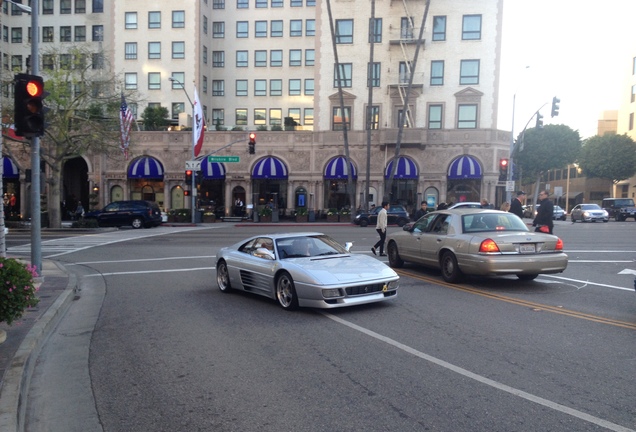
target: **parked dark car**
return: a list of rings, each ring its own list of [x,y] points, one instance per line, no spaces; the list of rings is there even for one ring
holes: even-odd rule
[[[608,212],[610,218],[614,217],[616,221],[624,221],[628,218],[633,218],[636,222],[636,206],[632,198],[604,198],[602,202],[602,208]]]
[[[409,222],[409,214],[403,205],[391,205],[386,213],[388,218],[387,223],[390,225],[397,225],[401,227]],[[377,215],[381,209],[379,205],[368,213],[361,213],[356,216],[353,223],[362,227],[366,227],[370,224],[375,226],[377,222]]]
[[[84,217],[90,219],[96,219],[100,227],[112,227],[131,226],[136,229],[144,227],[152,227],[161,225],[162,221],[161,210],[155,202],[140,200],[132,200],[130,201],[116,201],[109,204],[102,209],[86,213]]]

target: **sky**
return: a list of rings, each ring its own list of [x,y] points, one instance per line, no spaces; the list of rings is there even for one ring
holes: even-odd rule
[[[544,124],[564,124],[579,132],[583,139],[596,135],[598,120],[604,110],[617,110],[629,89],[624,86],[632,67],[632,59],[636,54],[636,31],[633,24],[636,17],[636,0],[605,0],[601,2],[590,0],[504,0],[501,73],[498,126],[499,130],[510,130],[512,125],[513,94],[515,102],[515,136],[520,132],[534,113],[545,103],[540,112],[543,116]],[[550,113],[553,96],[561,99],[558,117],[551,118]],[[529,127],[535,124],[533,119]]]

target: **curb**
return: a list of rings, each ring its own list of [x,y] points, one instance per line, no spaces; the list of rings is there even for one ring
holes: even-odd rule
[[[0,390],[0,430],[7,432],[23,432],[25,427],[26,405],[31,376],[42,344],[49,334],[55,327],[70,305],[74,297],[76,282],[76,276],[67,272],[69,280],[66,288],[27,334],[14,356],[10,366],[5,373],[2,386]],[[55,263],[59,269],[66,271],[60,264]]]

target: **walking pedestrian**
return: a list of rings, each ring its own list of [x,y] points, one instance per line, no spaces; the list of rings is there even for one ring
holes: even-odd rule
[[[545,228],[542,229],[542,227],[546,227],[551,235],[553,232],[553,220],[554,206],[552,202],[549,198],[549,193],[545,190],[539,193],[539,205],[537,209],[537,213],[535,218],[533,222],[533,226],[535,226],[535,232],[545,232]]]
[[[371,249],[374,255],[376,255],[376,248],[379,248],[379,256],[387,256],[384,252],[384,246],[386,235],[387,222],[388,220],[387,211],[390,206],[387,201],[383,201],[381,205],[382,205],[382,209],[378,213],[376,226],[376,230],[381,238],[379,240]]]

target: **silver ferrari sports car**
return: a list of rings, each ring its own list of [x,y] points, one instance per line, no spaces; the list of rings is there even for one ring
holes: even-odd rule
[[[500,275],[514,275],[523,280],[532,280],[542,273],[550,274],[563,272],[567,268],[568,258],[563,251],[563,241],[556,236],[538,232],[530,232],[526,224],[517,216],[511,213],[494,210],[461,208],[432,212],[427,214],[414,223],[405,225],[402,231],[390,234],[387,238],[387,253],[391,267],[398,268],[408,261],[439,269],[445,281],[453,283],[459,281],[464,274],[489,276]]]
[[[287,233],[255,236],[220,250],[217,256],[216,268],[218,288],[223,292],[228,292],[232,289],[242,290],[276,299],[284,309],[292,310],[298,307],[333,308],[376,302],[396,298],[400,278],[396,272],[382,262],[367,255],[350,253],[351,242],[344,247],[328,236],[320,233]]]

